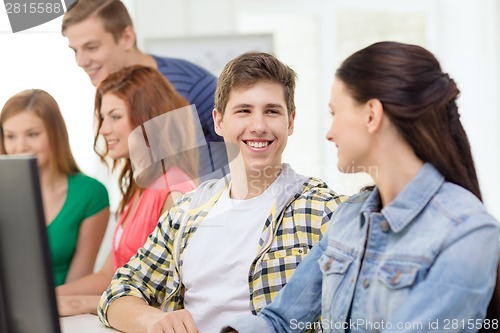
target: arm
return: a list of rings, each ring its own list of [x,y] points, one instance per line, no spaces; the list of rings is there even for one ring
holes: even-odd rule
[[[126,296],[117,299],[110,304],[108,310],[107,315],[110,325],[115,328],[124,332],[176,332],[199,333],[197,327],[190,313],[186,310],[181,310],[169,312],[165,312],[155,307],[149,306],[147,302],[137,297],[130,296]],[[173,197],[179,197],[182,195],[179,191],[169,194],[166,200],[162,211],[166,211],[173,206]],[[95,309],[98,303],[98,299],[96,304],[93,303]]]
[[[101,295],[106,289],[110,282],[112,278],[114,273],[112,259],[112,254],[110,253],[107,258],[100,270],[96,273],[90,274],[79,279],[63,285],[57,287],[56,292],[58,296],[77,295]]]
[[[179,217],[175,215],[178,210],[183,212],[189,205],[188,199],[184,209],[178,208],[185,202],[181,202],[170,209],[160,220],[156,228],[148,238],[143,247],[139,249],[135,256],[123,267],[119,268],[105,293],[102,296],[98,311],[99,319],[107,326],[111,326],[110,321],[118,327],[123,327],[124,323],[130,326],[139,326],[143,323],[135,312],[137,309],[133,310],[127,307],[119,311],[111,311],[108,315],[108,310],[115,306],[122,297],[133,296],[138,299],[138,303],[150,309],[144,312],[153,311],[161,305],[181,287],[173,255],[173,241],[180,226],[173,221],[184,217],[182,212]]]
[[[80,295],[78,296],[57,296],[57,303],[59,316],[63,317],[66,316],[71,316],[81,314],[87,314],[87,313],[97,315],[97,305],[99,304],[100,296],[96,295]]]
[[[58,287],[56,289],[59,313],[60,316],[67,316],[85,313],[97,314],[97,307],[99,303],[100,296],[107,288],[112,278],[114,273],[112,257],[112,253],[110,253],[105,262],[99,271]],[[168,195],[163,208],[165,210],[171,207],[173,203],[172,195]],[[172,193],[176,195],[181,193]]]
[[[83,220],[79,229],[77,245],[70,266],[66,280],[66,283],[73,281],[84,276],[92,273],[97,255],[106,229],[109,217],[109,208],[107,207],[97,213]]]
[[[62,285],[56,288],[56,290],[59,316],[68,316],[86,313],[97,314],[97,308],[100,299],[100,295],[105,291],[111,280],[113,275],[113,269],[112,256],[110,254],[102,267],[98,272],[91,274],[67,284]]]
[[[450,326],[445,329],[451,332],[476,332],[479,327],[475,327],[476,320],[480,321],[485,315],[486,309],[494,288],[498,257],[498,227],[495,221],[487,223],[481,223],[480,216],[475,216],[476,220],[461,222],[452,231],[424,280],[414,287],[405,303],[395,312],[390,321],[394,323],[422,323],[424,331],[429,329],[429,322],[437,322],[437,331],[444,331],[447,321],[457,320],[461,323],[455,327]],[[422,328],[415,327],[414,330],[405,330],[405,332],[421,332]],[[387,332],[392,330],[383,330]]]
[[[170,312],[164,312],[161,310],[150,306],[142,300],[138,298],[130,296],[126,296],[116,300],[109,306],[108,315],[109,321],[112,327],[124,332],[153,332],[157,333],[164,332],[176,332],[197,333],[199,332],[193,319],[187,310],[181,310]]]

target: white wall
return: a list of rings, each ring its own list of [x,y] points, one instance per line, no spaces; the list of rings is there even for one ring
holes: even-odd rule
[[[442,0],[439,7],[439,18],[436,41],[433,47],[445,70],[449,72],[456,80],[461,91],[459,102],[462,122],[468,134],[476,164],[485,204],[496,217],[500,217],[499,193],[500,179],[500,74],[500,3],[495,0],[470,1],[466,0]]]

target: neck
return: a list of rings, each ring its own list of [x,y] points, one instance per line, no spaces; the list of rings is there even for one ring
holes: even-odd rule
[[[390,152],[383,154],[379,154],[376,161],[372,164],[374,167],[369,168],[369,172],[374,180],[379,191],[382,205],[384,207],[394,200],[394,199],[415,176],[423,165],[423,161],[418,158],[410,147],[406,147],[403,149],[395,149]]]
[[[51,178],[50,170],[46,167],[40,167],[39,170],[39,175],[41,188],[43,189],[47,188],[52,187],[53,183],[53,181]]]
[[[47,167],[40,167],[39,170],[40,185],[43,192],[44,191],[51,190],[55,188],[57,184],[58,184],[63,180],[64,180],[66,176],[62,173],[58,172],[51,178],[51,174],[49,168]]]
[[[242,200],[254,198],[262,194],[277,178],[281,172],[282,168],[271,168],[265,171],[250,171],[246,170],[241,155],[229,163],[229,167],[231,175],[231,184],[230,197],[233,199]]]
[[[157,69],[157,65],[155,60],[151,55],[143,53],[138,49],[134,49],[130,55],[127,62],[127,66],[136,65],[140,65],[150,67]]]

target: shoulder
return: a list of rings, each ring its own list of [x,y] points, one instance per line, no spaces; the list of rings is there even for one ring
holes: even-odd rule
[[[433,198],[430,203],[429,207],[435,214],[440,216],[454,224],[460,224],[469,221],[475,221],[474,224],[492,224],[496,226],[499,224],[494,217],[490,214],[488,212],[481,201],[471,192],[460,186],[450,182],[445,182]]]
[[[145,202],[161,200],[165,200],[165,198],[171,193],[170,189],[155,189],[147,188],[145,189],[144,189],[141,195],[141,202]]]
[[[336,221],[341,217],[346,217],[348,221],[353,218],[359,214],[365,202],[373,192],[373,188],[364,188],[359,192],[349,197],[347,196],[340,196],[340,201],[338,207],[334,212]]]
[[[96,213],[102,209],[109,206],[109,196],[106,188],[102,183],[95,179],[81,173],[68,176],[68,196],[69,200],[85,211],[88,217]]]
[[[305,180],[298,195],[301,198],[307,200],[330,201],[334,201],[339,204],[347,199],[347,197],[343,195],[338,194],[327,185],[323,180],[313,177],[309,177],[305,179]]]
[[[216,180],[212,179],[206,181],[201,184],[194,190],[183,195],[175,201],[171,209],[164,213],[161,219],[163,222],[167,222],[171,226],[178,224],[187,216],[194,218],[194,216],[205,213],[210,209],[223,191],[224,190],[228,180],[225,178]]]
[[[154,55],[152,55],[156,61],[158,66],[158,70],[166,76],[173,74],[183,74],[195,77],[208,76],[214,76],[205,69],[189,61],[182,59],[166,57],[161,57]]]
[[[323,181],[317,178],[311,177],[307,177],[297,193],[295,195],[290,202],[287,209],[294,211],[298,210],[308,214],[321,215],[326,216],[330,218],[334,211],[338,209],[339,205],[347,199],[347,197],[339,194],[334,191]]]
[[[76,174],[68,176],[68,187],[76,188],[78,191],[71,191],[73,198],[77,193],[77,197],[82,200],[86,200],[89,202],[97,202],[105,206],[109,204],[109,199],[108,192],[106,188],[102,183],[97,180],[82,173],[78,173]]]
[[[102,190],[106,191],[106,189],[104,185],[100,182],[94,178],[93,178],[82,173],[76,173],[78,174],[70,175],[68,176],[68,180],[74,184],[78,186],[84,186],[91,189]]]

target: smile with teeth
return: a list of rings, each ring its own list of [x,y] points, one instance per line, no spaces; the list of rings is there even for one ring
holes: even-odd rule
[[[91,76],[96,74],[100,69],[100,67],[96,67],[98,68],[87,69],[87,74]]]
[[[112,139],[114,140],[108,140],[106,141],[108,146],[109,147],[114,145],[119,141],[116,139]]]
[[[268,145],[273,142],[267,141],[257,141],[259,142],[253,141],[246,141],[246,144],[253,148],[264,148],[268,146]]]

